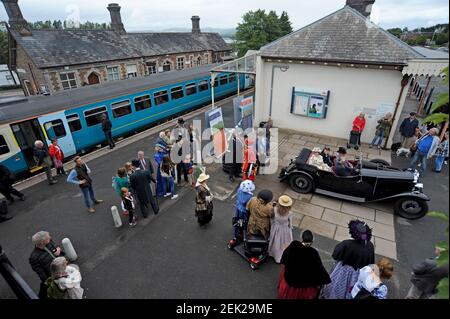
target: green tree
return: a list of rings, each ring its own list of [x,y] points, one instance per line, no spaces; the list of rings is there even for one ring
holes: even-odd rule
[[[433,122],[431,123],[439,124],[444,123],[449,121],[449,114],[447,113],[439,113],[441,112],[434,113],[434,112],[439,110],[442,106],[450,104],[449,103],[449,93],[448,91],[439,95],[438,95],[437,99],[433,104],[433,105],[430,111],[431,113],[432,114],[425,118],[424,122]],[[443,82],[447,87],[449,84],[449,68],[448,66],[442,71],[445,75],[445,77]]]
[[[236,29],[236,42],[235,47],[238,52],[238,56],[242,56],[249,50],[258,50],[263,46],[289,33],[293,29],[288,27],[287,20],[290,26],[289,18],[285,12],[282,22],[274,10],[267,13],[263,10],[259,9],[260,10],[247,12],[243,17],[243,21],[239,23]]]
[[[449,260],[449,244],[448,240],[449,236],[449,220],[448,215],[440,212],[429,212],[428,216],[439,218],[443,220],[447,224],[446,233],[446,240],[438,243],[435,245],[442,251],[437,260],[437,264],[440,266],[448,264]],[[444,299],[449,299],[449,278],[448,277],[441,279],[437,287],[438,293],[439,298]]]
[[[285,35],[290,33],[293,31],[291,22],[290,22],[288,14],[286,11],[283,11],[281,15],[280,16],[279,21],[281,29],[282,34]]]
[[[388,29],[387,31],[399,38],[402,33],[402,29],[400,28],[390,28],[392,29]]]
[[[9,56],[8,39],[8,35],[6,32],[0,31],[0,64],[7,64],[9,60]]]

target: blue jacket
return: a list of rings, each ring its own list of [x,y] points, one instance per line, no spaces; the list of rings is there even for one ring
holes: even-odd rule
[[[416,127],[419,127],[419,122],[416,118],[412,121],[411,122],[410,118],[405,118],[401,124],[400,127],[400,132],[403,137],[410,137],[414,136]]]
[[[244,192],[243,191],[239,189],[237,193],[236,200],[236,217],[243,218],[247,217],[246,216],[246,206],[249,200],[252,198],[253,194]]]

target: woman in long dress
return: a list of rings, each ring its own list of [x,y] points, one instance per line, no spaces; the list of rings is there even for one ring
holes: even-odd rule
[[[317,299],[322,286],[331,282],[330,278],[322,263],[320,256],[316,249],[312,247],[313,241],[313,233],[309,230],[305,230],[302,234],[302,242],[295,240],[284,250],[281,261],[283,265],[280,273],[278,289],[278,298],[283,299]]]
[[[213,196],[209,188],[206,183],[210,176],[203,173],[197,178],[196,191],[196,200],[195,213],[198,222],[201,227],[207,224],[211,221],[213,214],[213,204],[212,202]]]
[[[322,297],[326,299],[352,299],[351,291],[357,281],[360,269],[375,262],[374,250],[374,246],[370,240],[372,236],[372,231],[365,222],[358,220],[352,220],[349,224],[349,232],[352,238],[341,242],[335,248],[332,257],[337,262],[331,274],[332,282],[324,288]]]
[[[274,209],[274,216],[271,221],[271,226],[269,244],[269,256],[273,257],[276,263],[280,263],[284,249],[291,243],[293,239],[292,228],[292,213],[290,212],[293,202],[291,198],[286,195],[282,195],[278,201],[278,205]]]

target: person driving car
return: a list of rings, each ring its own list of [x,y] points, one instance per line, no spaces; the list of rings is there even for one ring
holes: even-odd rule
[[[335,171],[336,175],[343,177],[352,176],[355,171],[355,169],[353,165],[348,161],[346,157],[347,153],[345,148],[343,147],[339,147],[336,158],[335,163]]]

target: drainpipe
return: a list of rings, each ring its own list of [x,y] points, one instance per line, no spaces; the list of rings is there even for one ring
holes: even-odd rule
[[[396,117],[397,119],[397,114],[400,104],[404,90],[410,79],[410,76],[405,74],[402,79],[401,82],[401,89],[399,94],[398,99],[396,103],[395,109],[393,114],[392,123],[395,123]],[[386,149],[388,141],[389,141],[390,137],[391,134],[395,133],[396,130],[391,127],[390,133],[387,137],[384,145],[384,149]]]
[[[289,68],[289,66],[287,65],[278,65],[274,64],[272,67],[271,81],[270,96],[270,103],[269,112],[269,116],[272,116],[272,109],[273,93],[274,79],[275,69],[277,68],[281,70],[282,72],[286,72]]]

